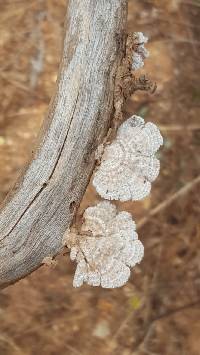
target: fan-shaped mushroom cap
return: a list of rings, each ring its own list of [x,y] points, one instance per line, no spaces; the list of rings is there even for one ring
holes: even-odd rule
[[[147,196],[150,192],[151,188],[151,184],[158,176],[160,168],[160,162],[154,155],[163,143],[163,140],[159,130],[156,125],[150,122],[145,124],[144,120],[138,116],[132,116],[119,127],[116,138],[113,143],[105,148],[101,163],[94,176],[93,184],[101,197],[110,200],[119,200],[123,201],[132,200],[139,200]]]
[[[135,224],[130,213],[126,212],[117,213],[116,207],[109,202],[99,202],[96,206],[87,208],[84,214],[84,222],[81,228],[81,235],[74,235],[74,232],[68,234],[67,239],[67,244],[71,249],[70,258],[78,263],[76,270],[73,283],[74,287],[79,287],[85,282],[90,285],[111,288],[120,287],[126,283],[130,275],[130,267],[134,266],[142,260],[144,252],[143,244],[138,240],[138,236],[135,229]],[[72,238],[76,241],[72,244]]]

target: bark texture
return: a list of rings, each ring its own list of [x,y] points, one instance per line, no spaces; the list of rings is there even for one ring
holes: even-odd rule
[[[0,214],[0,287],[2,288],[24,277],[40,266],[45,257],[54,256],[61,251],[63,234],[70,224],[87,186],[95,163],[95,150],[102,141],[108,130],[113,110],[113,100],[116,71],[124,54],[125,29],[127,13],[127,0],[71,0],[68,9],[64,34],[63,50],[55,94],[51,101],[46,119],[38,139],[38,144],[30,161],[27,165],[18,181],[2,206]]]

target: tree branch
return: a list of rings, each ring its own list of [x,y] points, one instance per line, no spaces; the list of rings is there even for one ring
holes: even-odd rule
[[[116,72],[124,54],[125,46],[125,29],[127,13],[127,0],[98,1],[88,0],[70,0],[64,36],[63,50],[55,94],[51,101],[48,113],[38,139],[38,144],[30,161],[1,208],[0,217],[0,287],[2,288],[24,277],[40,266],[44,258],[48,256],[54,256],[62,250],[62,238],[65,231],[69,226],[85,191],[94,167],[95,159],[95,150],[102,141],[108,130],[113,109],[113,97]]]

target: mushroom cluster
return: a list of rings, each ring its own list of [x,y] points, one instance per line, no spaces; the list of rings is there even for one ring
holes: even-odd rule
[[[102,198],[110,200],[119,200],[123,201],[134,200],[139,200],[145,197],[150,193],[151,187],[151,183],[155,180],[158,175],[160,167],[159,161],[154,155],[163,143],[163,139],[157,126],[151,122],[145,123],[141,117],[134,115],[127,120],[119,127],[116,138],[110,145],[105,148],[102,158],[101,164],[96,172],[94,176],[93,183],[97,191]]]
[[[121,212],[117,213],[116,207],[108,201],[98,203],[95,207],[88,207],[83,214],[84,220],[79,233],[75,232],[68,232],[66,238],[67,246],[71,249],[70,256],[71,260],[77,261],[77,266],[72,286],[77,287],[81,286],[84,282],[93,286],[101,286],[104,288],[112,288],[119,287],[125,284],[129,278],[130,274],[130,268],[140,262],[143,257],[144,251],[143,245],[138,239],[135,223],[132,219],[131,213],[125,212]]]
[[[122,286],[126,283],[130,276],[130,267],[133,267],[142,260],[144,253],[144,248],[138,237],[135,224],[130,213],[122,211],[118,213],[116,207],[108,201],[103,201],[92,207],[88,207],[85,211],[83,217],[83,222],[79,231],[75,230],[68,231],[66,235],[66,243],[70,251],[70,258],[77,263],[76,271],[74,277],[73,286],[78,287],[85,283],[94,286],[101,286],[104,288],[113,288]],[[163,139],[157,126],[150,122],[145,123],[142,117],[134,115],[127,120],[119,127],[114,141],[104,149],[100,165],[96,171],[93,178],[93,184],[100,196],[106,200],[118,200],[122,201],[135,200],[139,200],[145,197],[150,193],[151,187],[151,183],[157,178],[160,168],[160,164],[155,154],[163,143]],[[149,54],[144,45],[149,40],[140,31],[133,33],[133,44],[132,69],[136,70],[140,68],[144,65],[144,60]]]

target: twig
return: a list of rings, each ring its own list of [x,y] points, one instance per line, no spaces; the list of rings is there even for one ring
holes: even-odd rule
[[[14,353],[17,355],[23,355],[23,354],[25,355],[24,351],[19,347],[18,346],[10,337],[4,334],[1,334],[0,337],[0,343],[5,344],[7,344],[8,347],[13,350],[13,354]]]
[[[188,5],[199,7],[200,7],[200,4],[196,1],[182,0],[182,3]]]
[[[153,274],[150,287],[148,287],[148,291],[146,293],[145,291],[146,299],[146,309],[143,328],[144,330],[142,336],[139,337],[135,346],[137,350],[142,344],[145,345],[144,343],[146,343],[151,335],[151,333],[153,329],[153,324],[155,320],[152,316],[152,306],[154,298],[157,292],[159,276],[160,274],[160,266],[162,258],[162,254],[164,247],[164,242],[166,238],[166,234],[162,234],[162,238],[160,242],[159,250],[155,268]]]
[[[186,130],[187,131],[200,130],[200,125],[195,125],[195,124],[193,125],[185,125],[187,126],[181,125],[159,125],[159,129],[163,131],[179,131],[184,130],[184,131]]]
[[[173,42],[182,43],[187,43],[191,44],[191,43],[195,45],[200,45],[200,41],[196,40],[193,40],[185,38],[172,36],[169,36],[169,37],[162,40],[162,42],[171,42],[169,41]]]
[[[153,217],[162,211],[174,202],[175,200],[189,192],[191,189],[199,183],[200,183],[200,175],[196,177],[196,178],[189,182],[175,193],[171,196],[159,204],[149,212],[147,216],[141,219],[137,224],[137,229],[141,228],[142,227]]]
[[[185,17],[184,21],[185,19],[185,28],[188,35],[188,37],[191,42],[191,46],[194,56],[198,56],[198,51],[194,42],[194,39],[193,32],[189,26],[188,27],[188,22]],[[181,12],[178,12],[178,15],[181,20],[182,20],[182,16]]]
[[[69,350],[72,354],[77,355],[82,355],[82,353],[81,352],[70,345],[69,344],[65,344],[65,348]]]
[[[184,4],[193,6],[200,7],[200,4],[196,1],[184,0],[180,1]],[[153,1],[151,0],[144,0],[148,3],[154,4],[153,3]]]
[[[31,92],[32,96],[44,101],[46,99],[45,96],[43,96],[39,94],[30,87],[23,83],[18,80],[16,80],[11,77],[9,77],[5,71],[5,73],[0,71],[0,77],[7,82],[18,89],[30,94]]]
[[[45,11],[42,11],[37,14],[37,24],[34,31],[33,30],[32,36],[33,40],[37,43],[37,52],[35,56],[31,59],[31,64],[32,68],[30,74],[30,86],[33,90],[36,87],[38,79],[43,70],[44,62],[45,48],[45,44],[41,27],[41,24],[46,15],[47,15]]]
[[[195,301],[190,303],[176,308],[168,311],[162,314],[161,314],[153,319],[153,322],[158,321],[164,318],[169,317],[172,315],[173,315],[184,310],[188,309],[192,307],[194,307],[200,304],[200,299],[199,299]]]
[[[197,301],[178,307],[173,310],[167,311],[167,312],[162,314],[159,316],[158,316],[153,319],[144,333],[143,337],[141,338],[140,339],[136,345],[136,346],[132,355],[135,355],[137,350],[142,349],[143,351],[143,348],[150,337],[153,330],[153,328],[156,322],[160,320],[171,316],[177,313],[182,311],[196,306],[200,304],[200,300],[197,300]]]
[[[131,313],[128,314],[121,323],[120,325],[114,334],[112,338],[112,340],[117,339],[119,335],[120,335],[124,328],[131,319],[133,316],[134,315],[132,311]]]

